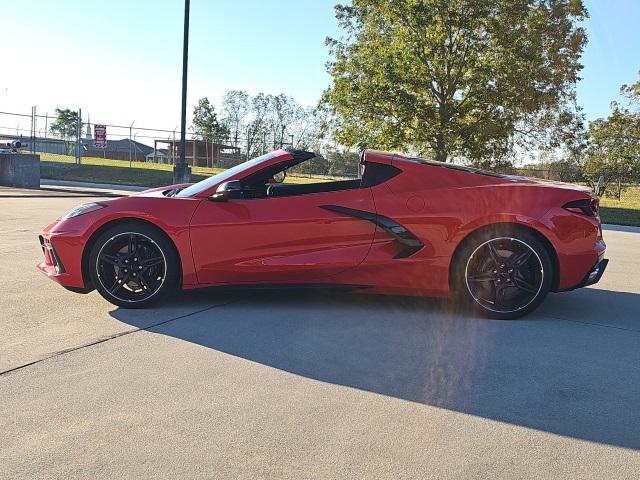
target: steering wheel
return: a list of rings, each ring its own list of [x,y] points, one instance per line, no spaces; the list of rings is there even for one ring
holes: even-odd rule
[[[270,184],[267,187],[266,194],[267,198],[274,197],[278,196],[277,195],[277,189],[274,185]]]

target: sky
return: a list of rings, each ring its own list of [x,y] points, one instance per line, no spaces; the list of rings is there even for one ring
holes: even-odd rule
[[[173,130],[179,125],[180,111],[183,10],[183,0],[0,0],[0,112],[30,113],[32,106],[36,106],[39,114],[52,113],[56,107],[82,108],[84,118],[89,115],[91,122],[140,126]],[[188,108],[190,113],[197,99],[206,96],[217,104],[223,93],[232,89],[246,90],[250,93],[287,93],[304,105],[315,105],[323,90],[331,83],[324,64],[330,59],[324,38],[341,34],[334,13],[335,0],[191,0]],[[638,31],[640,0],[584,0],[591,17],[584,23],[590,38],[582,59],[584,66],[578,86],[578,100],[589,120],[608,115],[610,102],[618,97],[620,84],[636,82],[640,68],[640,35]],[[0,115],[0,132],[5,133],[8,126],[29,129],[29,120]]]

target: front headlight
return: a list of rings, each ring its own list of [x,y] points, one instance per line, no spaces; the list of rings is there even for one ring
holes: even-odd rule
[[[97,210],[108,206],[102,203],[93,202],[78,206],[69,211],[68,213],[61,217],[61,220],[77,217],[77,216]]]

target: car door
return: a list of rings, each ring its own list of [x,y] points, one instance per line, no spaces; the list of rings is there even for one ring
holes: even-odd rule
[[[280,283],[330,282],[336,275],[348,269],[355,268],[364,260],[371,246],[376,228],[374,223],[322,207],[333,205],[369,212],[376,212],[370,187],[347,190],[304,194],[284,197],[243,199],[231,199],[225,202],[202,201],[193,216],[190,229],[192,249],[198,280],[201,284]]]

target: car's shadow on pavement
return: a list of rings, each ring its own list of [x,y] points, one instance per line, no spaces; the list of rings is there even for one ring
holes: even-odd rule
[[[551,296],[539,311],[520,321],[491,321],[456,312],[447,303],[418,299],[322,293],[281,292],[253,293],[221,308],[214,308],[151,328],[151,332],[177,338],[309,378],[571,437],[640,450],[640,319],[640,295],[593,289],[584,290]],[[139,311],[116,309],[111,314],[121,322],[144,327]],[[176,302],[190,302],[209,293],[190,293],[179,298]]]

